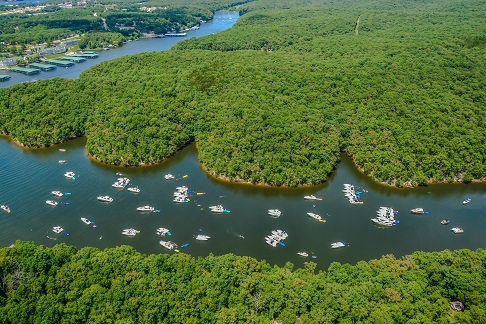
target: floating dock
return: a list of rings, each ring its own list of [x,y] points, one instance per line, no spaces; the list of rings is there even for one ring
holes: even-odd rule
[[[13,67],[12,69],[11,67],[11,71],[20,73],[28,75],[32,75],[37,74],[42,71],[40,69],[30,68],[17,67]]]
[[[82,57],[67,56],[65,57],[59,58],[62,60],[69,61],[77,63],[81,63],[86,61],[86,59]]]
[[[168,33],[164,35],[167,37],[183,37],[187,36],[187,33]]]
[[[6,81],[11,78],[9,75],[0,75],[0,82]]]
[[[43,71],[51,71],[57,68],[55,67],[57,66],[53,65],[40,63],[30,63],[29,65],[30,67],[39,69]]]
[[[98,54],[94,52],[90,51],[84,51],[86,52],[77,53],[71,56],[72,57],[78,57],[90,59],[93,59],[98,57]]]
[[[53,64],[54,65],[64,67],[70,67],[74,65],[75,65],[75,63],[63,60],[57,60],[52,59],[48,60],[45,60],[45,63]]]

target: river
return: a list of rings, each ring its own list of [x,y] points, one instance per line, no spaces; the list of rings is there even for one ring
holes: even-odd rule
[[[95,59],[89,59],[84,62],[75,64],[74,66],[67,68],[57,67],[54,71],[44,72],[30,76],[14,72],[0,70],[0,75],[11,75],[10,79],[4,82],[0,82],[0,88],[6,88],[18,83],[38,80],[43,79],[51,79],[57,77],[74,79],[78,78],[81,72],[101,62],[114,59],[119,57],[146,52],[158,52],[168,50],[176,43],[180,40],[204,36],[219,32],[229,28],[236,22],[239,16],[238,12],[232,12],[220,11],[215,13],[213,19],[207,22],[202,24],[198,30],[188,31],[186,37],[147,38],[129,42],[122,46],[105,51],[99,52],[99,57]]]
[[[207,176],[200,168],[195,145],[191,144],[164,163],[155,166],[135,168],[121,168],[102,165],[89,159],[84,147],[85,139],[81,138],[47,149],[24,149],[11,142],[8,137],[0,137],[0,203],[10,206],[10,215],[0,210],[0,246],[7,246],[18,240],[26,240],[47,246],[62,242],[79,247],[93,246],[101,249],[129,244],[142,253],[172,253],[158,245],[161,238],[156,235],[156,228],[167,227],[173,235],[168,238],[179,244],[190,243],[180,251],[196,256],[219,255],[229,253],[254,257],[282,266],[289,261],[300,267],[306,261],[314,261],[320,269],[326,269],[331,262],[354,263],[391,254],[399,257],[416,250],[431,251],[465,248],[486,248],[486,184],[459,184],[437,185],[412,189],[395,189],[376,184],[357,170],[345,154],[327,183],[316,187],[297,189],[267,188],[221,182]],[[398,211],[399,225],[384,229],[374,226],[370,220],[380,206],[390,206]],[[343,183],[352,183],[367,190],[362,197],[364,204],[355,206],[349,204],[342,193]],[[206,195],[193,195],[188,203],[177,204],[172,202],[172,193],[181,184]],[[289,235],[284,246],[271,247],[265,243],[264,237],[276,229],[286,230]],[[113,188],[111,184],[118,178],[117,171],[131,179],[131,183],[142,190],[137,194]],[[207,207],[221,203],[230,213],[214,214]],[[135,208],[146,205],[154,206],[160,213],[138,213]],[[121,233],[124,228],[135,228],[141,233],[134,237],[125,237]],[[267,216],[267,209],[279,208],[283,213],[278,219]],[[345,240],[350,246],[334,250],[330,248],[330,243]],[[430,215],[411,215],[410,208],[423,207]],[[307,212],[319,213],[327,222],[318,222],[307,216]],[[110,203],[97,202],[98,195],[109,195],[115,199]],[[52,233],[53,226],[62,226],[70,235]],[[208,241],[196,241],[193,237],[198,234],[206,234],[212,238]],[[72,194],[55,199],[50,193],[54,190]],[[322,201],[307,201],[302,198],[310,194],[322,197]],[[73,171],[78,175],[74,181],[62,176],[66,171]],[[464,234],[454,234],[449,230],[456,225],[463,228]],[[81,216],[94,221],[96,228],[83,224]],[[51,207],[44,202],[51,199],[58,201],[59,206]],[[310,254],[307,259],[296,254],[302,250]],[[164,175],[170,173],[177,177],[173,180],[165,180]],[[441,225],[440,221],[446,218],[451,220],[450,225]],[[473,200],[467,205],[461,204],[468,196]],[[58,164],[59,159],[65,159],[67,164]]]

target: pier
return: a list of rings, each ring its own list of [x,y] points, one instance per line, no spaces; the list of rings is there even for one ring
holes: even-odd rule
[[[74,63],[69,61],[61,60],[56,60],[52,59],[50,60],[45,60],[45,63],[53,64],[54,65],[64,67],[70,67],[76,64]]]
[[[0,75],[0,82],[6,81],[11,78],[9,75]]]
[[[77,53],[71,56],[72,57],[79,57],[87,59],[93,59],[98,57],[98,54],[94,53],[96,52],[88,51],[84,51],[86,52]]]
[[[51,71],[57,68],[55,67],[57,66],[53,65],[40,63],[30,63],[29,65],[30,67],[39,69],[43,71]]]
[[[167,37],[183,37],[187,36],[187,33],[168,33],[164,35]]]
[[[28,75],[32,75],[37,74],[42,71],[40,69],[30,68],[18,67],[14,67],[10,69],[12,70],[11,71],[20,73]]]
[[[86,59],[82,57],[67,56],[65,57],[59,58],[62,60],[69,61],[77,63],[81,63],[86,61]]]

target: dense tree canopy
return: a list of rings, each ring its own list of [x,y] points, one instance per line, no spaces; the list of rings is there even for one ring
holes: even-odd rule
[[[161,161],[193,139],[197,142],[201,164],[211,175],[232,180],[263,184],[295,186],[321,183],[334,168],[340,150],[345,150],[363,171],[378,181],[400,186],[441,182],[486,180],[485,74],[484,7],[477,0],[422,1],[402,1],[399,6],[391,6],[385,1],[295,4],[290,1],[279,3],[261,0],[238,6],[246,13],[232,29],[215,35],[181,42],[168,52],[144,54],[103,63],[83,73],[78,81],[50,81],[69,84],[56,100],[64,107],[80,108],[68,138],[74,134],[88,135],[87,149],[89,153],[101,161],[113,164],[132,165]],[[28,121],[60,111],[44,100],[29,100],[26,94],[45,90],[44,83],[17,86],[0,92],[0,128],[25,145],[38,145],[64,139],[52,135],[50,129]]]
[[[109,323],[113,322],[134,323],[194,323],[198,322],[223,323],[249,322],[268,323],[272,318],[288,324],[298,320],[303,323],[405,323],[480,323],[485,321],[486,297],[486,250],[473,251],[466,250],[435,252],[431,253],[419,252],[396,260],[391,254],[370,262],[361,261],[354,266],[335,262],[325,271],[314,272],[316,265],[311,262],[296,270],[290,262],[282,267],[272,266],[264,261],[229,254],[196,259],[186,254],[142,255],[129,246],[123,246],[102,251],[88,247],[79,249],[62,244],[49,248],[18,241],[13,248],[0,248],[0,322],[5,323]],[[464,312],[452,312],[448,302],[460,300],[465,306]]]

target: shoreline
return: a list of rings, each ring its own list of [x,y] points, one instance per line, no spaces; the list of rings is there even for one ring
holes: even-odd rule
[[[192,138],[166,158],[152,163],[141,163],[138,165],[131,165],[127,166],[111,164],[104,162],[95,156],[91,155],[88,151],[87,156],[91,161],[107,166],[119,168],[133,168],[157,166],[166,162],[177,153],[193,143],[194,143],[196,150],[200,169],[208,176],[213,179],[224,183],[265,188],[298,189],[313,188],[325,184],[336,170],[337,162],[332,171],[328,174],[326,179],[317,184],[301,185],[294,187],[284,185],[280,186],[276,186],[264,183],[252,183],[243,179],[231,179],[224,175],[215,175],[211,173],[199,159],[199,149],[196,140]],[[474,179],[470,182],[454,181],[429,182],[424,186],[413,186],[405,185],[401,187],[378,181],[373,177],[364,173],[362,168],[357,165],[352,157],[344,151],[342,151],[351,161],[356,169],[363,175],[369,178],[376,184],[386,187],[400,189],[410,189],[435,185],[445,184],[466,185],[470,183],[478,183],[476,184],[486,183],[486,180]],[[1,133],[0,136],[5,137],[9,141],[23,149],[29,150],[46,149],[73,140],[80,138],[88,138],[84,135],[80,135],[72,137],[57,143],[52,143],[48,145],[30,146],[23,144],[7,134]]]

